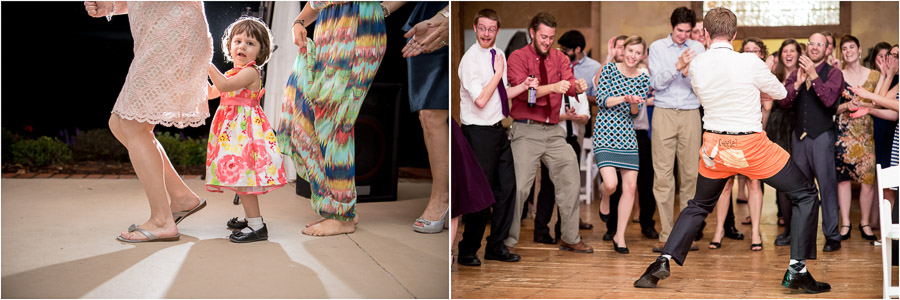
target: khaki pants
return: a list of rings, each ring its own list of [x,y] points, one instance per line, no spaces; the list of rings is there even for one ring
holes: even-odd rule
[[[505,246],[513,247],[518,243],[521,226],[521,215],[525,201],[529,193],[535,178],[538,162],[542,161],[548,169],[551,180],[555,187],[555,195],[561,220],[562,241],[568,244],[576,244],[582,241],[578,233],[579,219],[579,207],[577,203],[580,181],[576,155],[569,144],[565,140],[565,130],[557,125],[547,125],[514,123],[510,129],[511,145],[515,167],[516,185],[516,202],[513,219],[508,238],[504,242]]]
[[[694,197],[698,173],[699,161],[699,151],[702,139],[702,131],[699,110],[680,110],[661,108],[656,108],[652,120],[652,129],[651,138],[653,167],[655,174],[653,191],[659,212],[661,227],[659,242],[666,242],[672,231],[674,223],[674,188],[675,184],[674,173],[674,167],[677,157],[679,175],[680,191],[680,206],[682,210],[687,206],[687,202]]]

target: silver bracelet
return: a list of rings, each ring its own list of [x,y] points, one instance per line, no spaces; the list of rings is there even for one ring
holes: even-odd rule
[[[112,9],[110,13],[106,16],[107,21],[109,22],[111,21],[111,17],[115,14],[116,10],[116,6],[115,1],[112,1]]]
[[[389,16],[391,12],[390,11],[383,3],[380,3],[381,6],[383,11],[384,17],[385,18]]]

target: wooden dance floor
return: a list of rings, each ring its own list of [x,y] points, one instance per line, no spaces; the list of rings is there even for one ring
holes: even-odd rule
[[[584,242],[594,247],[593,254],[578,254],[560,250],[555,246],[533,242],[533,221],[531,217],[524,220],[519,243],[514,251],[522,256],[521,262],[511,263],[483,260],[483,246],[477,254],[482,263],[480,267],[461,266],[455,263],[451,266],[451,298],[713,298],[882,298],[881,246],[872,246],[869,241],[861,238],[858,229],[860,215],[857,198],[852,201],[851,220],[853,225],[851,238],[843,242],[840,251],[827,253],[821,252],[825,241],[819,228],[817,246],[819,259],[807,261],[809,268],[816,279],[830,283],[832,292],[814,295],[794,292],[780,286],[790,255],[790,246],[775,247],[773,241],[782,228],[776,225],[774,198],[767,187],[761,229],[764,248],[761,252],[750,252],[750,226],[739,223],[748,215],[747,204],[739,204],[735,209],[738,230],[745,234],[745,240],[724,239],[720,250],[709,250],[708,245],[715,229],[715,211],[708,217],[703,239],[697,242],[701,250],[689,252],[683,267],[671,262],[672,277],[662,280],[656,289],[635,289],[632,284],[658,255],[650,250],[657,241],[645,238],[640,232],[640,224],[629,222],[626,234],[630,254],[623,255],[614,252],[612,242],[601,240],[607,228],[598,216],[599,202],[581,206],[582,219],[595,225],[593,230],[580,230]],[[465,226],[460,226],[452,252],[457,255],[457,245]],[[896,283],[897,267],[893,267],[893,277]],[[656,215],[658,231],[660,225]]]

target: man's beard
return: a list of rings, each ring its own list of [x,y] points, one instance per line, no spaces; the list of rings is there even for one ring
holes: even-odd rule
[[[543,57],[544,57],[548,56],[549,52],[550,51],[544,52],[543,53],[539,46],[537,40],[533,40],[532,45],[536,52],[538,54]]]
[[[570,62],[574,63],[575,61],[576,63],[576,55],[574,54],[570,55],[567,55],[570,60]]]

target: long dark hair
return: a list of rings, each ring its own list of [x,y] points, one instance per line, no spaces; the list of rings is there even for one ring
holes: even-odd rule
[[[889,54],[891,48],[892,48],[890,44],[886,42],[878,42],[874,47],[868,54],[865,60],[868,68],[872,69],[877,70],[877,66],[875,61],[878,54],[881,50],[887,50]]]
[[[783,49],[788,45],[794,45],[799,57],[801,53],[801,45],[795,40],[791,38],[788,38],[783,41],[777,53],[779,53],[778,62],[774,72],[776,76],[780,81],[784,82],[785,78],[790,74],[786,74],[784,62],[780,56],[783,52]]]

